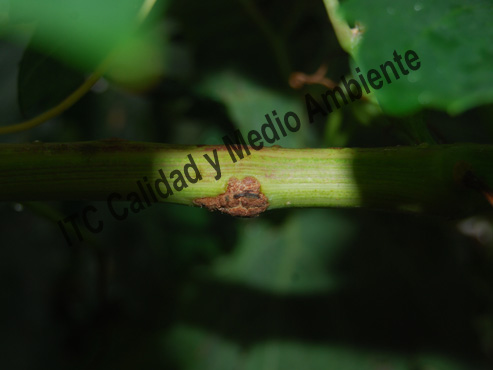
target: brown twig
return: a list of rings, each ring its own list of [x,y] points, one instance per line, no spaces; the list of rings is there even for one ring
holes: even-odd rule
[[[328,68],[326,64],[322,64],[314,74],[308,75],[302,72],[294,72],[290,75],[289,80],[289,85],[294,89],[299,89],[308,84],[317,84],[322,85],[330,89],[336,88],[337,84],[330,79],[324,76],[327,72]]]

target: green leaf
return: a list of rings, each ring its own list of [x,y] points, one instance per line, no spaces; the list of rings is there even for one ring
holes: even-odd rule
[[[253,129],[260,132],[262,125],[267,122],[265,115],[269,115],[275,126],[273,110],[282,121],[286,113],[292,111],[301,119],[301,129],[294,133],[289,131],[285,137],[279,132],[280,139],[271,145],[280,145],[284,147],[301,147],[306,146],[304,141],[310,133],[309,125],[303,100],[292,93],[285,93],[263,86],[234,70],[226,70],[222,72],[215,73],[204,79],[198,87],[199,92],[208,97],[219,101],[225,105],[231,119],[246,139],[248,132]]]
[[[407,245],[396,246],[393,237],[385,233],[367,218],[363,219],[367,226],[363,228],[341,212],[325,210],[294,210],[281,220],[257,219],[241,222],[238,245],[231,254],[217,258],[211,268],[203,268],[185,288],[177,308],[177,320],[163,338],[163,350],[183,370],[225,370],[229,369],[304,370],[370,370],[387,368],[405,370],[423,369],[464,370],[474,368],[471,363],[463,362],[434,346],[422,345],[420,339],[446,331],[456,345],[468,342],[468,333],[452,326],[462,309],[453,304],[464,299],[464,290],[454,279],[464,279],[461,270],[457,271],[454,258],[443,258],[450,255],[450,247],[444,247],[441,253],[422,254],[437,241],[432,239],[421,247],[414,244],[420,237],[412,238]],[[445,268],[446,286],[435,268],[438,260]],[[405,351],[397,350],[394,343],[406,343]],[[440,343],[438,338],[433,337],[429,343]],[[416,229],[412,222],[408,231]],[[443,313],[445,307],[451,312]]]
[[[117,43],[127,39],[134,29],[139,8],[142,2],[141,0],[125,0],[121,1],[109,0],[104,2],[95,0],[75,0],[71,1],[47,0],[42,2],[34,0],[17,0],[12,2],[11,17],[28,19],[36,23],[36,47],[50,50],[53,42],[57,42],[62,38],[69,42],[63,43],[61,48],[57,49],[57,57],[75,64],[75,65],[87,67],[98,63]]]
[[[326,261],[335,259],[339,250],[352,238],[354,226],[349,221],[334,214],[320,210],[294,212],[291,217],[285,220],[281,227],[276,227],[260,220],[244,225],[240,243],[234,256],[219,261],[214,268],[216,276],[223,279],[280,293],[313,292],[330,290],[336,286],[336,282],[327,272]]]
[[[491,66],[493,59],[493,29],[491,25],[493,18],[493,5],[491,1],[481,0],[465,1],[457,0],[438,0],[431,3],[425,1],[387,0],[378,0],[370,2],[362,0],[348,0],[342,4],[342,9],[350,22],[359,22],[364,28],[362,40],[354,55],[356,62],[354,67],[359,66],[363,73],[371,69],[379,69],[380,64],[393,59],[394,50],[403,56],[408,49],[416,52],[421,62],[420,68],[397,80],[393,79],[391,84],[384,83],[383,87],[375,93],[385,113],[400,115],[412,113],[424,108],[434,108],[457,114],[471,108],[493,102],[493,70]]]
[[[183,370],[228,370],[238,368],[248,370],[325,370],[329,369],[340,370],[368,370],[383,369],[408,370],[467,370],[472,369],[471,364],[458,360],[452,360],[442,355],[421,354],[413,356],[386,351],[364,350],[336,345],[310,344],[297,342],[283,341],[269,341],[261,342],[251,348],[246,349],[240,345],[230,342],[219,336],[207,333],[198,329],[183,325],[179,325],[172,331],[166,344],[175,355]]]
[[[23,21],[35,27],[35,35],[31,42],[33,48],[63,63],[81,71],[92,71],[111,55],[114,59],[107,68],[119,77],[124,76],[132,81],[138,79],[149,79],[160,70],[160,63],[162,62],[161,41],[152,27],[155,12],[147,18],[143,24],[143,15],[152,8],[154,1],[132,0],[73,0],[69,1],[53,0],[38,1],[34,0],[17,0],[11,2],[5,28],[10,30],[1,36],[17,42],[21,28],[14,27],[15,22]],[[168,1],[155,2],[161,9]]]

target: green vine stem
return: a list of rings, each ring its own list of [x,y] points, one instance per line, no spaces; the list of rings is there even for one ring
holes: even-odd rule
[[[192,205],[197,198],[215,197],[226,192],[230,178],[254,177],[260,184],[260,190],[268,199],[269,209],[292,207],[361,207],[433,213],[457,216],[491,207],[482,193],[486,189],[477,189],[478,183],[485,187],[493,185],[493,145],[463,144],[363,149],[359,148],[289,149],[270,147],[256,151],[250,148],[251,154],[234,162],[225,146],[181,146],[164,144],[135,142],[113,139],[93,142],[9,144],[0,144],[0,201],[79,200],[99,201],[108,199],[109,194],[119,193],[123,200],[132,192],[139,192],[138,181],[153,187],[161,169],[171,184],[170,173],[175,170],[183,171],[191,155],[203,179],[194,183],[187,182],[188,187],[160,201]],[[213,159],[216,152],[222,175],[217,181],[218,174],[205,158],[204,153]],[[475,186],[468,186],[466,179]]]

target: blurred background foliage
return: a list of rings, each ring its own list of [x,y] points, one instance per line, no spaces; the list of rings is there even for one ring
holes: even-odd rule
[[[0,318],[0,368],[5,369],[267,369],[456,370],[489,369],[493,364],[493,233],[491,212],[456,221],[420,215],[392,214],[369,210],[289,209],[269,212],[256,219],[242,220],[189,207],[157,204],[120,222],[112,218],[103,203],[92,202],[104,223],[103,232],[69,248],[55,222],[90,203],[80,202],[0,203]],[[328,64],[327,77],[336,82],[356,65],[371,69],[390,57],[393,50],[415,49],[422,61],[421,82],[395,82],[378,96],[387,115],[370,102],[358,101],[275,143],[292,148],[341,146],[370,147],[417,144],[423,140],[423,128],[438,142],[492,143],[491,66],[491,5],[486,1],[473,1],[466,7],[453,0],[439,0],[433,8],[420,2],[343,1],[343,12],[350,22],[359,21],[367,32],[354,61],[340,48],[321,0],[159,1],[142,26],[136,27],[141,1],[0,0],[0,115],[3,125],[32,117],[59,102],[109,55],[113,55],[106,75],[74,107],[41,126],[13,135],[0,136],[0,142],[77,141],[116,137],[131,140],[185,144],[222,144],[221,137],[239,127],[242,132],[259,128],[268,112],[305,112],[304,95],[324,93],[325,86],[308,86],[296,91],[287,84],[291,72],[313,73],[323,64]]]

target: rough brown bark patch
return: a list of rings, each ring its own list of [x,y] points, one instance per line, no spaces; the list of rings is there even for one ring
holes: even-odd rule
[[[218,210],[223,213],[238,217],[256,217],[267,209],[269,205],[267,197],[260,192],[260,184],[256,178],[252,177],[246,177],[241,181],[234,177],[228,180],[228,186],[226,192],[215,197],[210,197],[198,198],[194,200],[194,204],[198,206],[205,207],[211,211]]]

